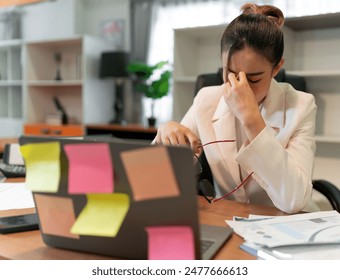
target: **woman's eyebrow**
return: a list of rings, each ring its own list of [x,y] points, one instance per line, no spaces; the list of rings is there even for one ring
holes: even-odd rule
[[[246,73],[246,76],[256,76],[261,75],[265,73],[264,71],[260,72],[248,73]]]
[[[256,76],[261,75],[265,73],[265,71],[260,71],[262,72],[255,72],[249,73],[245,73],[247,77],[250,76]],[[234,74],[239,74],[234,71],[230,69],[228,69],[228,71]]]

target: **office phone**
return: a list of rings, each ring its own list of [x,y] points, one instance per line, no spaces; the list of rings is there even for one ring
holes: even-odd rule
[[[8,178],[12,178],[25,177],[26,173],[26,170],[23,158],[22,157],[19,148],[19,144],[14,143],[16,144],[6,144],[4,148],[3,157],[2,162],[0,162],[0,170],[5,177]]]

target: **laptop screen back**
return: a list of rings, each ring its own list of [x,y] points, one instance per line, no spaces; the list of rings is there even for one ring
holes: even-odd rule
[[[26,185],[32,189],[40,222],[40,227],[44,242],[50,246],[107,255],[118,258],[131,259],[158,259],[163,258],[176,259],[201,258],[195,177],[193,167],[193,156],[191,150],[185,147],[157,146],[131,142],[116,141],[108,138],[89,140],[22,136],[19,141],[26,165]]]

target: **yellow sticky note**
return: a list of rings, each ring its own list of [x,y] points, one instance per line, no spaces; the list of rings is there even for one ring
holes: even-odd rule
[[[45,192],[54,193],[58,191],[58,189],[60,178],[60,144],[57,142],[49,142],[47,143],[41,143],[27,144],[20,147],[21,152],[25,161],[26,169],[26,185],[30,190],[38,192]]]
[[[114,194],[87,194],[87,204],[79,215],[71,230],[73,234],[97,236],[112,237],[116,236],[124,220],[130,205],[129,195],[121,193],[116,193]]]

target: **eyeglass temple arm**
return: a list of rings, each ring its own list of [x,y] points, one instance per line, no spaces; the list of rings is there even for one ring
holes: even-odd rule
[[[246,183],[248,179],[252,176],[254,172],[251,172],[241,184],[237,187],[228,193],[223,196],[212,200],[212,202],[216,202],[226,197],[227,197],[236,191]]]
[[[199,148],[212,144],[224,142],[234,142],[237,140],[216,140],[218,141],[214,141],[208,142],[204,144],[199,145],[198,148]]]

